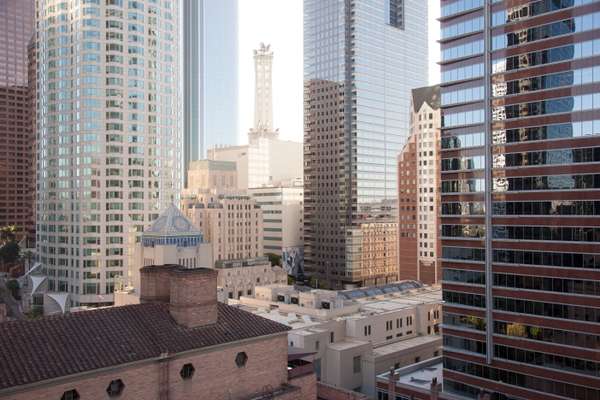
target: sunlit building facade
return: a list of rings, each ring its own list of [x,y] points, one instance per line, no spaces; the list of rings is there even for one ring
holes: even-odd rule
[[[181,184],[181,133],[179,117],[179,1],[69,0],[37,0],[38,61],[37,160],[37,243],[38,259],[47,270],[49,290],[69,293],[74,306],[111,303],[114,287],[127,269],[127,244],[172,201],[177,200]]]
[[[426,86],[428,78],[427,2],[416,0],[329,0],[304,0],[305,128],[304,135],[305,229],[305,271],[325,287],[336,288],[352,285],[372,285],[397,280],[396,239],[397,181],[396,158],[409,135],[409,113],[412,88]],[[378,261],[363,253],[365,249],[376,252]]]
[[[31,51],[29,44],[33,36],[35,25],[35,0],[5,0],[0,3],[0,189],[0,227],[11,225],[16,226],[18,237],[29,236],[33,240],[34,230],[34,141],[33,123],[35,102],[35,74],[29,74],[30,57],[35,61],[35,50]]]
[[[441,2],[441,94],[443,119],[441,145],[441,218],[443,286],[444,393],[475,399],[486,395],[492,400],[519,400],[600,399],[600,364],[597,359],[600,343],[600,109],[600,1],[589,0],[526,1],[446,0]]]

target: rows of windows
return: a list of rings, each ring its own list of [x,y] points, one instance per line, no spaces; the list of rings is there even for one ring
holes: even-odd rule
[[[504,165],[500,162],[499,167],[512,167],[538,165],[558,165],[580,163],[600,162],[600,147],[592,148],[558,149],[554,150],[540,151],[517,153],[509,153],[505,155]]]
[[[475,178],[477,179],[452,180],[448,180],[442,181],[441,185],[442,193],[464,193],[483,192],[485,189],[485,184],[484,179]]]
[[[467,315],[463,315],[444,312],[443,315],[443,325],[454,326],[481,331],[486,331],[486,320],[475,316]]]
[[[554,200],[550,201],[535,201],[513,202],[493,202],[493,215],[528,215],[557,216],[573,216],[600,215],[600,201],[581,201],[559,200]],[[444,204],[462,204],[460,203],[442,203],[442,212],[444,215]],[[467,203],[470,204],[481,204],[479,203]]]
[[[585,295],[600,296],[600,281],[573,279],[567,279],[535,276],[517,275],[513,274],[493,273],[494,286],[522,289],[577,294]]]
[[[444,26],[441,30],[441,39],[444,40],[452,37],[459,36],[483,30],[484,26],[484,20],[483,16],[478,16],[471,19],[461,21],[457,23],[450,25]]]
[[[508,105],[506,106],[494,107],[492,111],[492,120],[497,121],[519,118],[560,113],[567,113],[571,112],[595,109],[600,109],[600,93],[589,94],[574,96],[524,103]]]
[[[496,97],[500,96],[511,95],[568,86],[600,82],[600,67],[589,67],[591,68],[580,69],[528,78],[506,82],[492,83],[492,94]]]
[[[463,12],[469,10],[477,8],[482,7],[484,3],[484,0],[462,0],[444,4],[441,8],[441,16],[444,17]]]
[[[484,86],[476,86],[478,87],[473,87],[456,90],[442,93],[441,98],[441,104],[445,106],[447,105],[454,104],[471,102],[483,100],[484,96]]]
[[[448,334],[443,334],[443,343],[444,347],[477,353],[482,354],[486,354],[486,343],[479,341],[460,337],[452,336]]]
[[[446,61],[475,55],[483,53],[484,49],[484,41],[480,39],[473,41],[447,48],[441,50],[441,60]]]
[[[558,355],[531,351],[507,346],[499,345],[494,345],[494,357],[527,364],[534,365],[546,368],[557,369],[563,371],[570,371],[587,375],[596,376],[600,376],[600,364],[595,362],[578,358],[573,358]],[[476,347],[478,344],[470,344],[469,347]]]
[[[443,292],[443,299],[446,303],[450,303],[463,305],[473,307],[485,308],[486,306],[485,296],[469,293],[457,292],[445,290]]]
[[[464,397],[470,398],[475,400],[480,398],[481,388],[472,386],[445,378],[443,381],[444,392],[453,393],[458,395]],[[489,400],[524,400],[520,398],[505,395],[501,393],[495,392],[490,395]]]
[[[600,350],[600,335],[596,335],[572,331],[568,331],[550,328],[535,326],[525,325],[518,323],[499,321],[494,321],[494,333],[514,337],[571,346]]]
[[[558,124],[543,126],[493,131],[492,135],[494,144],[513,143],[544,140],[551,139],[562,139],[582,137],[594,135],[600,135],[600,120],[590,120],[586,121],[581,121],[563,124]]]
[[[453,247],[444,246],[442,249],[442,258],[452,260],[472,261],[477,262],[485,261],[485,250],[480,248],[473,248]]]
[[[475,64],[469,64],[469,65],[442,70],[441,75],[441,79],[442,83],[452,82],[453,81],[466,80],[481,77],[484,75],[484,63],[477,63]]]
[[[485,215],[485,207],[483,202],[446,202],[441,204],[442,215]]]
[[[461,225],[457,224],[455,225],[442,225],[441,232],[442,237],[446,237],[477,238],[485,238],[485,226],[481,225]]]
[[[491,367],[446,357],[444,357],[444,368],[462,373],[497,382],[501,382],[508,385],[518,386],[526,389],[539,391],[543,393],[549,393],[568,398],[580,400],[590,400],[600,398],[600,390],[592,389],[554,380],[550,380]]]
[[[494,309],[502,311],[555,318],[600,323],[600,309],[596,308],[576,306],[572,305],[518,299],[501,297],[494,297],[493,302]]]
[[[473,110],[457,112],[453,113],[448,112],[443,114],[442,119],[442,126],[446,128],[464,125],[468,125],[477,124],[483,123],[484,119],[484,109],[476,109],[478,110]]]
[[[476,155],[474,156],[468,156],[457,158],[445,158],[441,160],[441,171],[453,171],[466,170],[483,169],[485,165],[485,157],[482,155]]]
[[[451,282],[460,282],[465,283],[485,285],[485,272],[481,271],[463,270],[444,268],[443,271],[443,280]]]
[[[493,239],[521,240],[536,241],[559,241],[568,242],[572,241],[581,242],[600,242],[600,228],[591,227],[537,226],[529,226],[497,225],[493,227]]]
[[[576,17],[539,26],[524,29],[504,34],[496,35],[492,38],[492,46],[493,50],[519,45],[557,36],[578,32],[582,32],[600,28],[600,13],[593,13]]]
[[[511,264],[530,265],[575,268],[600,269],[600,254],[578,253],[545,252],[541,251],[510,250],[505,249],[493,249],[493,261],[499,263]]]
[[[497,192],[516,191],[558,190],[587,189],[595,189],[600,188],[600,174],[588,174],[586,175],[564,175],[542,176],[527,177],[505,178],[494,178],[493,183],[493,190]]]
[[[493,60],[492,69],[493,73],[498,73],[532,67],[532,66],[541,65],[563,61],[577,59],[584,57],[591,57],[596,55],[600,55],[600,39],[597,39],[564,46],[502,58]]]
[[[596,0],[543,0],[539,1],[535,1],[531,3],[513,7],[492,13],[492,25],[496,26],[526,19],[539,15],[558,10],[590,3]]]
[[[479,132],[475,133],[455,134],[451,136],[441,137],[441,149],[455,149],[460,148],[479,147],[485,145],[485,137],[483,132]]]

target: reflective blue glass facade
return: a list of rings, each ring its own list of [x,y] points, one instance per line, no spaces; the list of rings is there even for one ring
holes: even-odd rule
[[[442,253],[444,312],[444,393],[450,398],[505,400],[600,399],[600,370],[597,356],[600,349],[600,303],[597,296],[600,283],[600,128],[600,69],[600,0],[546,0],[524,1],[470,0],[442,0],[441,32],[442,116]]]
[[[383,283],[398,276],[394,250],[388,247],[381,235],[395,220],[397,196],[396,159],[408,136],[411,88],[426,86],[428,77],[427,16],[427,2],[412,0],[304,0],[305,111],[305,257],[308,272],[334,288],[347,284],[368,284]],[[393,256],[377,265],[369,265],[364,259],[364,244],[366,240],[381,244],[381,250]]]

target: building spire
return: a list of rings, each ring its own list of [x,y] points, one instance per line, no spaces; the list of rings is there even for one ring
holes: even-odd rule
[[[254,126],[249,133],[250,139],[261,137],[275,137],[279,134],[273,127],[273,107],[272,84],[272,73],[273,53],[269,45],[261,42],[259,49],[254,50],[255,72],[255,111]]]

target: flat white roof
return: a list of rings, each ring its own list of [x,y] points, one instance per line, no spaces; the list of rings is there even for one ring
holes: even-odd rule
[[[399,352],[404,350],[413,349],[419,346],[430,344],[439,341],[441,346],[442,340],[442,335],[425,335],[423,336],[417,336],[412,338],[400,340],[399,341],[379,346],[373,349],[374,357],[380,357]]]

